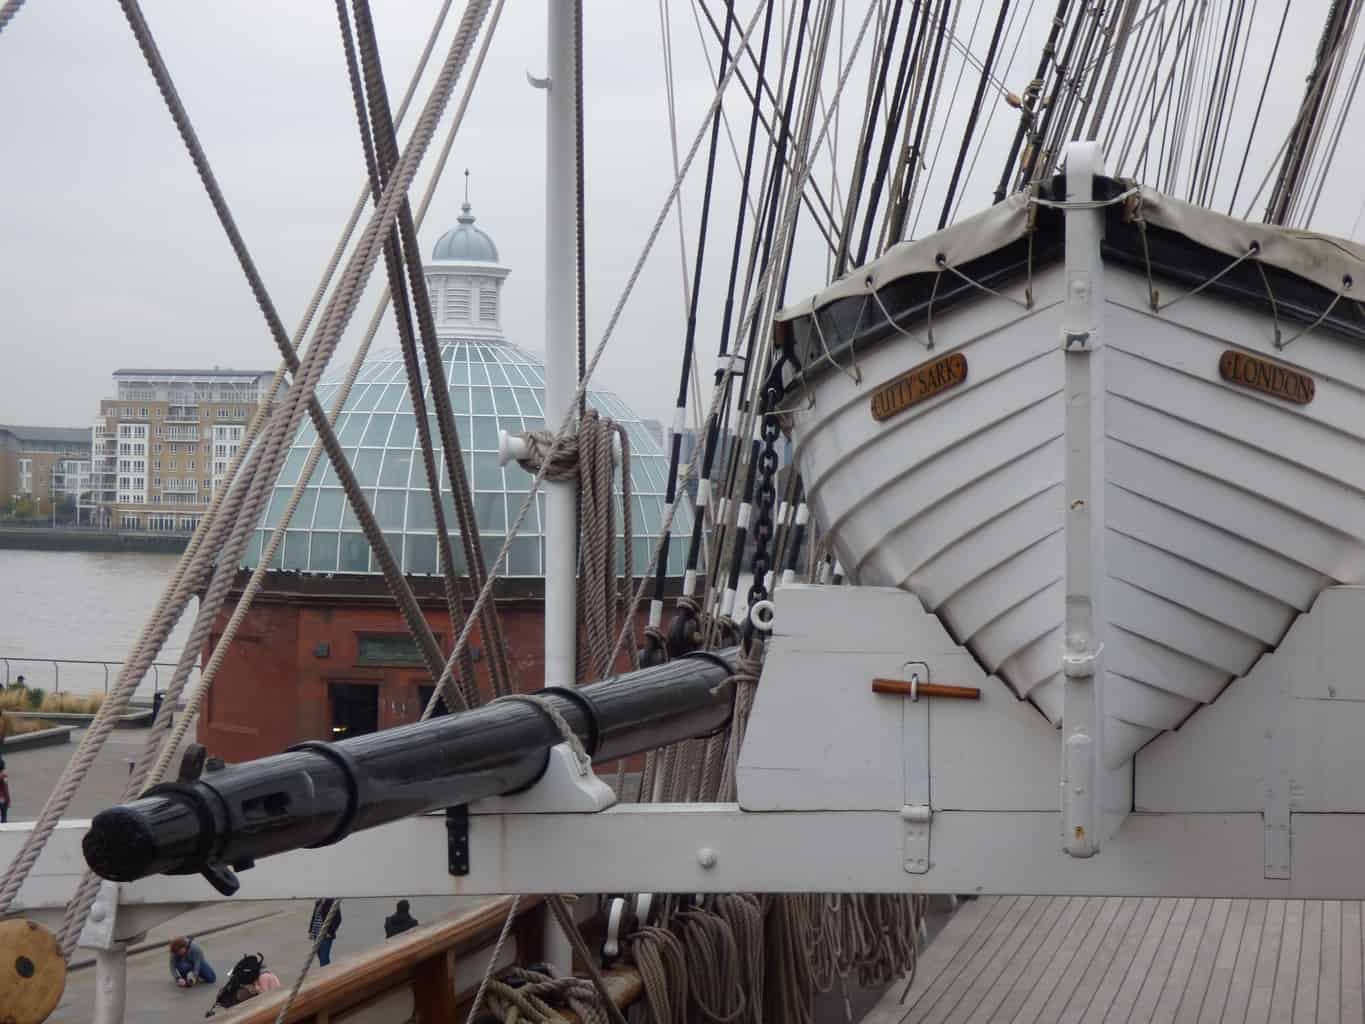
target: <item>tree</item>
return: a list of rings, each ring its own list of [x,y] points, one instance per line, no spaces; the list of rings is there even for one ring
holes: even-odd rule
[[[33,495],[24,494],[12,496],[8,512],[9,519],[33,519],[40,518],[42,514],[38,501]]]

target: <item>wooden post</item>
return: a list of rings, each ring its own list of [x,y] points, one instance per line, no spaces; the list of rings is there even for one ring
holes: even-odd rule
[[[454,965],[455,959],[453,950],[447,950],[422,962],[417,968],[413,983],[414,1005],[417,1024],[448,1024],[456,1019],[456,1000],[454,984]]]

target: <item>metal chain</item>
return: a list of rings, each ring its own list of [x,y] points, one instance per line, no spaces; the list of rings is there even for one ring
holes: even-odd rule
[[[781,433],[778,416],[770,410],[776,407],[779,397],[777,389],[770,385],[765,395],[760,431],[762,445],[758,458],[758,474],[755,491],[754,506],[755,520],[752,531],[755,548],[751,563],[752,581],[748,596],[749,607],[751,611],[758,602],[766,600],[769,596],[766,580],[771,564],[769,546],[773,539],[775,530],[773,516],[776,500],[776,475],[779,465],[776,443]],[[746,624],[746,637],[752,627]]]

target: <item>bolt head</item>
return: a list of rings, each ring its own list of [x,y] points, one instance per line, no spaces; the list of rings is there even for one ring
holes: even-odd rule
[[[698,850],[697,857],[698,862],[701,867],[708,870],[713,868],[717,862],[717,856],[714,850],[710,848],[702,848]]]

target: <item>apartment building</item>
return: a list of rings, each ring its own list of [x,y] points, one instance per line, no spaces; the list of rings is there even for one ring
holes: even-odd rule
[[[240,447],[246,425],[266,395],[272,371],[213,370],[156,369],[118,369],[114,374],[115,397],[103,399],[92,433],[95,484],[106,522],[119,529],[183,531],[194,530]]]
[[[31,498],[36,511],[48,515],[54,502],[69,496],[80,502],[83,491],[88,494],[91,488],[91,436],[84,428],[43,427],[0,425],[0,507],[8,508],[16,498]]]

